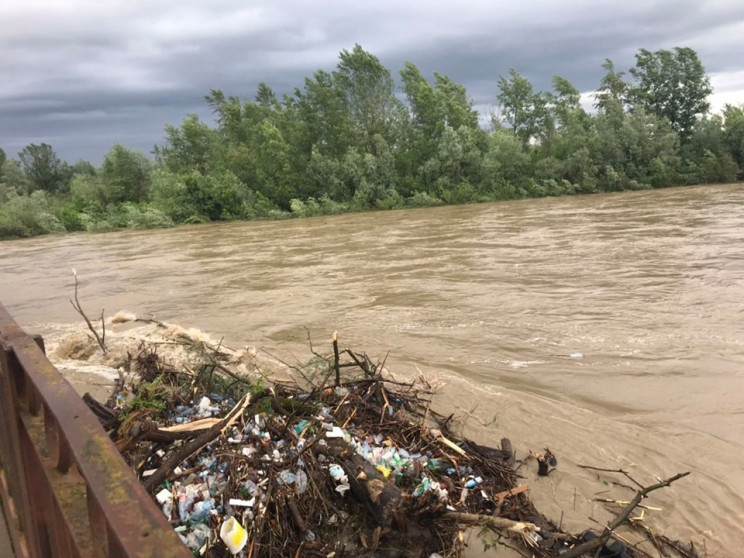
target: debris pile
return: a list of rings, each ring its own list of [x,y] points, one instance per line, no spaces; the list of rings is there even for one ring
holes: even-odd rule
[[[422,375],[411,383],[395,380],[382,363],[374,363],[364,354],[339,349],[335,336],[331,355],[313,353],[314,358],[304,366],[292,367],[293,379],[269,381],[263,374],[249,375],[230,366],[233,351],[199,341],[188,341],[199,365],[172,364],[158,353],[158,346],[142,342],[137,351],[129,353],[113,395],[105,405],[88,396],[84,397],[183,541],[197,557],[316,556],[338,558],[343,556],[430,557],[463,555],[470,529],[477,528],[492,535],[497,541],[532,556],[548,558],[570,553],[591,537],[566,534],[535,510],[528,496],[528,486],[519,482],[510,441],[503,438],[500,449],[486,447],[452,433],[453,417],[442,416],[430,407],[434,389]],[[540,474],[548,474],[558,461],[548,448],[536,457]],[[628,556],[647,556],[644,552],[621,543]],[[600,556],[616,556],[606,544]],[[679,556],[697,556],[693,549]]]

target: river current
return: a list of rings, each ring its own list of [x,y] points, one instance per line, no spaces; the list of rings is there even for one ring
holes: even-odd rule
[[[511,438],[519,458],[548,446],[559,457],[558,469],[547,478],[536,478],[533,462],[521,470],[539,509],[570,528],[586,527],[611,517],[598,497],[632,498],[632,492],[606,483],[615,477],[581,469],[578,465],[628,469],[646,485],[689,469],[693,475],[653,495],[662,512],[647,512],[647,523],[671,537],[693,541],[710,556],[744,556],[744,185],[725,185],[359,214],[286,221],[199,225],[166,230],[64,235],[0,243],[0,300],[26,329],[50,334],[80,322],[69,303],[73,267],[81,278],[80,299],[92,315],[104,307],[108,316],[121,309],[202,329],[235,348],[251,344],[285,360],[306,360],[308,331],[317,348],[338,330],[342,344],[388,360],[388,369],[402,377],[420,373],[443,384],[434,403],[466,420],[466,434],[485,444],[497,444],[502,435]]]

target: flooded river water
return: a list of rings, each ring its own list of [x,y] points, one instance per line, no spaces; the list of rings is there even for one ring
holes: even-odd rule
[[[382,358],[389,351],[389,368],[403,376],[417,371],[444,383],[437,401],[440,407],[467,418],[467,435],[493,445],[503,436],[511,438],[520,457],[549,445],[559,458],[558,470],[546,479],[536,479],[534,462],[522,469],[539,508],[570,527],[591,526],[589,516],[601,521],[611,516],[594,498],[610,489],[578,464],[627,469],[646,484],[688,469],[693,475],[653,496],[664,512],[650,512],[648,522],[674,538],[692,539],[712,556],[744,556],[744,345],[744,185],[728,185],[361,214],[277,222],[218,224],[163,230],[71,235],[0,243],[0,300],[27,329],[49,333],[79,321],[68,301],[72,291],[72,266],[81,278],[81,300],[92,315],[103,306],[109,316],[120,308],[201,329],[233,346],[254,345],[284,359],[307,359],[307,327],[317,346],[338,330],[343,344]],[[615,496],[627,499],[633,494],[614,487]]]

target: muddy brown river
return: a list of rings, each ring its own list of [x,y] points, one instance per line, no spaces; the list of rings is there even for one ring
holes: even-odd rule
[[[559,457],[558,469],[547,478],[536,478],[534,461],[521,469],[540,510],[576,530],[613,517],[598,497],[631,499],[632,493],[577,465],[627,469],[646,485],[689,469],[693,475],[653,495],[652,504],[664,510],[646,512],[647,524],[674,538],[693,541],[711,557],[744,556],[744,185],[727,185],[350,215],[278,222],[218,224],[164,230],[70,235],[0,243],[0,299],[26,328],[52,335],[80,321],[70,306],[73,266],[81,278],[81,299],[92,315],[103,306],[109,316],[121,308],[203,330],[233,346],[254,345],[286,360],[308,358],[307,327],[317,347],[339,330],[341,343],[382,359],[389,350],[388,368],[403,377],[421,372],[442,384],[436,403],[466,420],[466,433],[480,442],[495,444],[503,435],[511,438],[519,457],[548,446]]]

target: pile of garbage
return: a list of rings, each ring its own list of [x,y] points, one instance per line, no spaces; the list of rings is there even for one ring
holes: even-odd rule
[[[422,376],[411,382],[395,381],[381,363],[373,364],[367,356],[347,350],[327,357],[317,354],[308,365],[296,369],[295,380],[272,381],[235,372],[218,347],[201,347],[199,368],[177,368],[158,355],[157,347],[143,344],[138,354],[132,354],[113,395],[105,405],[86,397],[126,459],[195,557],[248,556],[351,555],[380,556],[457,556],[465,549],[467,525],[492,525],[538,556],[549,556],[556,545],[566,545],[567,539],[534,509],[514,470],[514,457],[507,439],[500,448],[487,448],[452,434],[452,417],[441,416],[430,407],[434,390]]]
[[[535,509],[515,469],[515,458],[509,439],[502,439],[500,448],[488,448],[453,433],[453,416],[443,416],[430,407],[434,389],[422,375],[412,382],[397,381],[380,362],[374,364],[366,355],[339,349],[335,337],[331,355],[314,354],[313,360],[302,366],[290,366],[293,376],[282,380],[232,367],[234,351],[190,339],[187,346],[197,364],[171,361],[158,353],[158,345],[142,342],[137,351],[129,352],[113,394],[104,405],[87,395],[83,398],[95,412],[125,458],[194,556],[207,557],[316,556],[461,557],[475,528],[488,546],[497,541],[535,557],[556,557],[587,540],[586,534],[576,536],[563,532]],[[558,463],[548,448],[536,457],[538,474],[545,475]],[[617,552],[604,545],[601,557],[647,556],[623,543]]]

